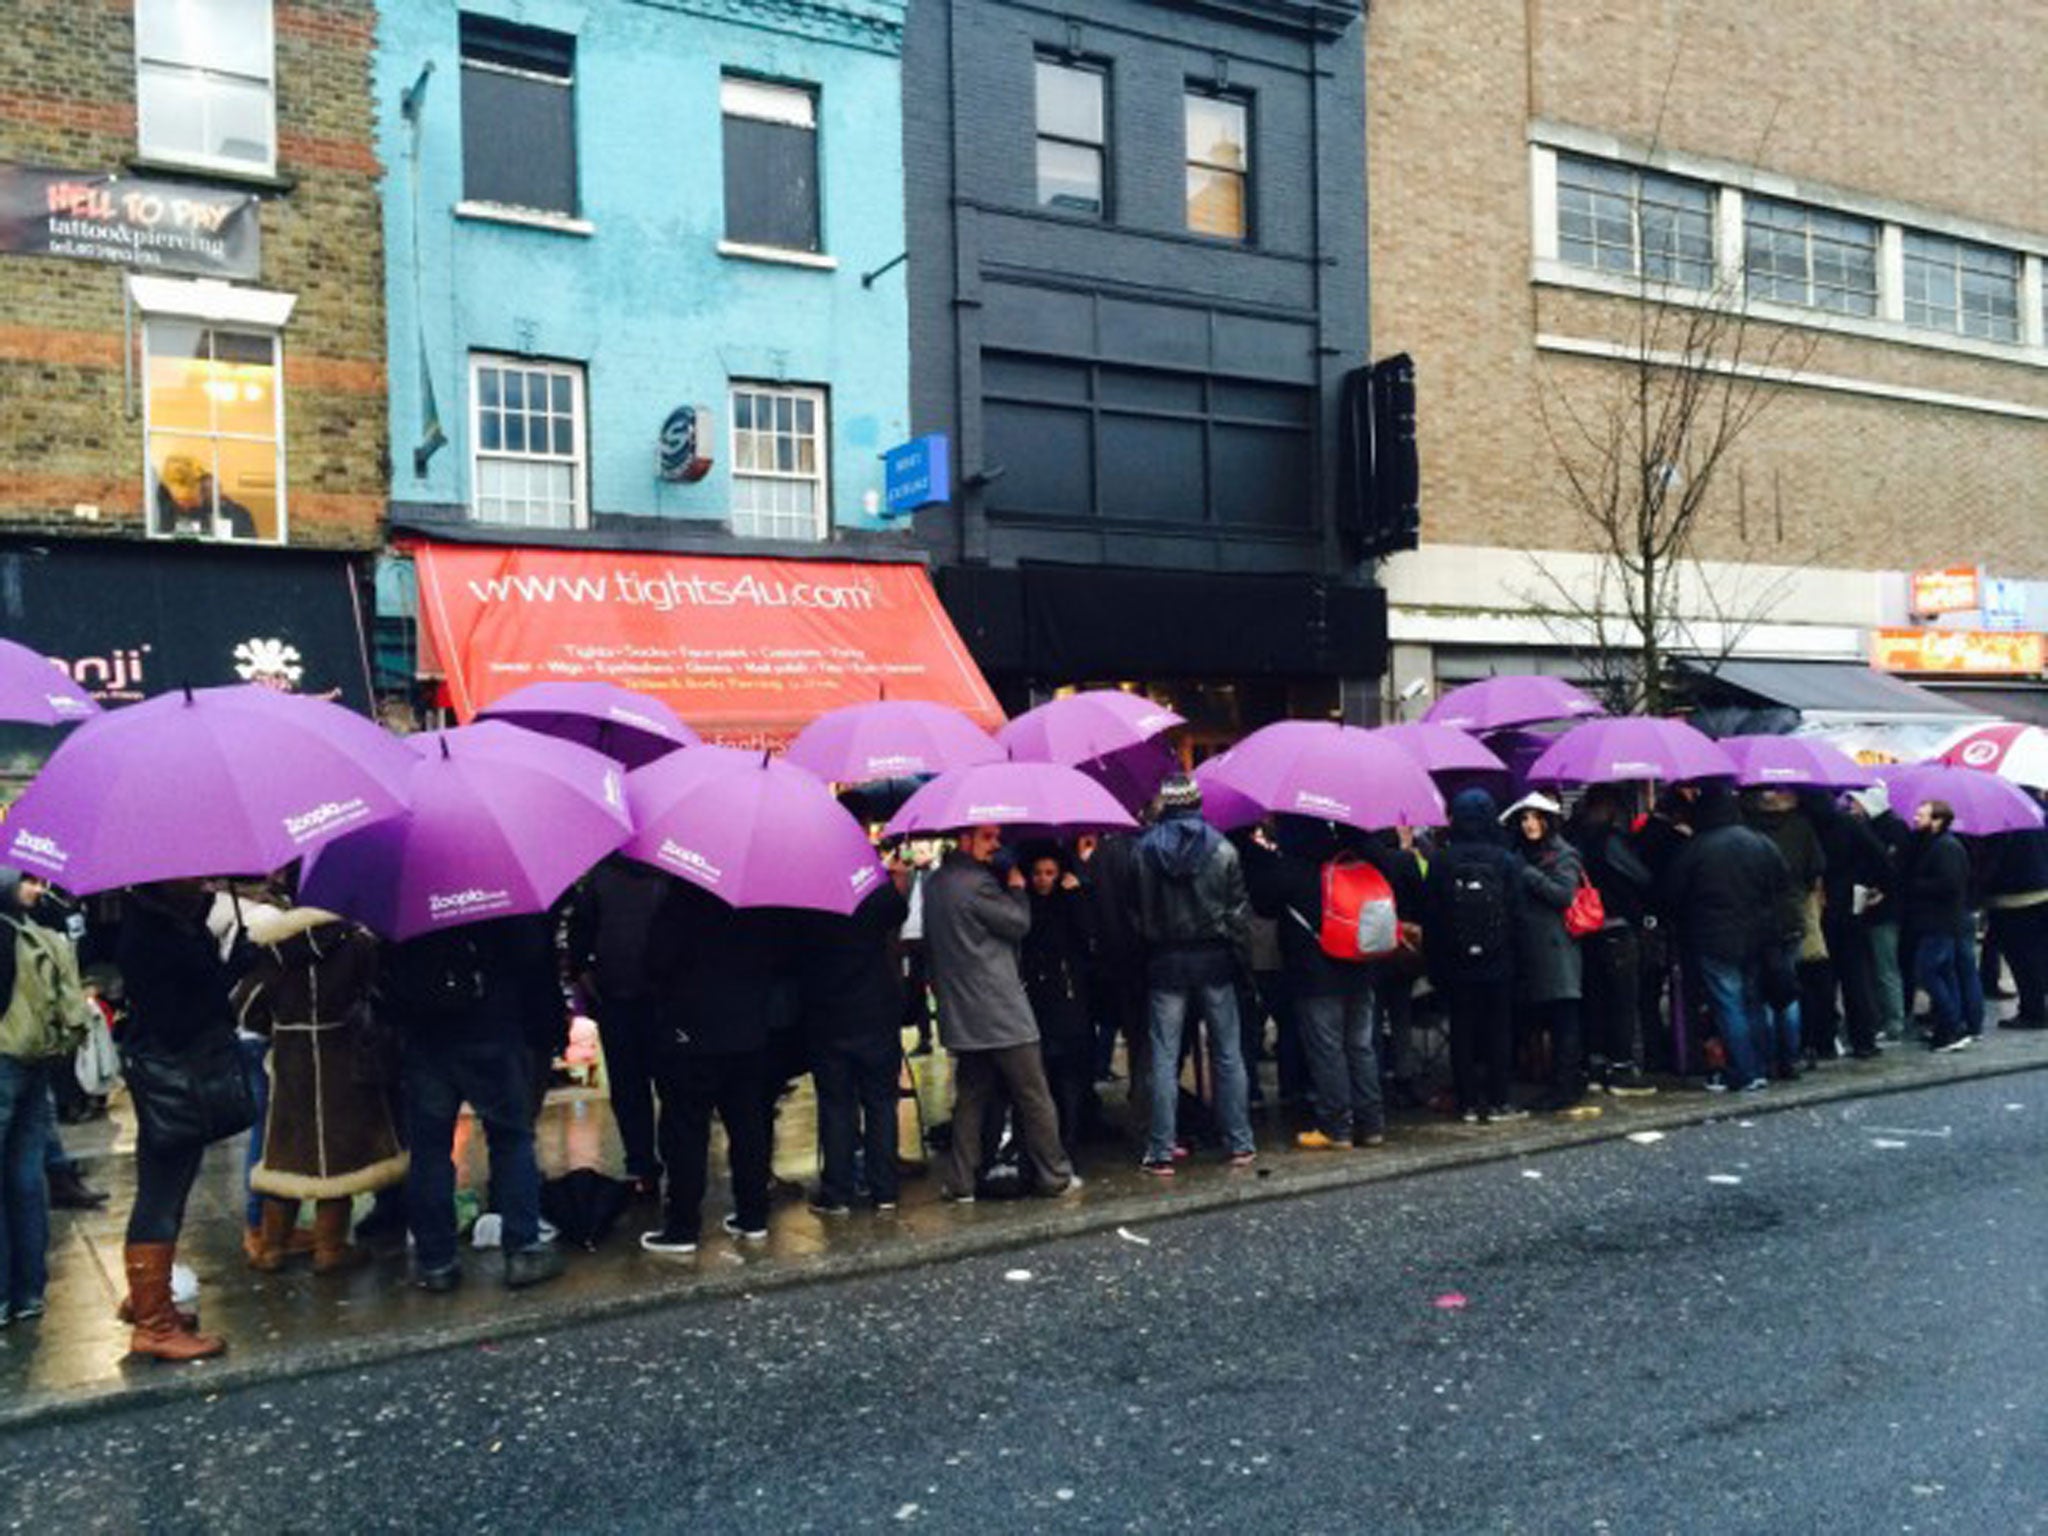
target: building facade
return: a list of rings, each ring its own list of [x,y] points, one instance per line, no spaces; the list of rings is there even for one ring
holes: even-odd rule
[[[1385,0],[1374,6],[1369,85],[1374,339],[1417,359],[1424,545],[1388,563],[1396,693],[1532,665],[1570,671],[1606,541],[1590,529],[1562,474],[1618,402],[1668,400],[1681,374],[1752,392],[1760,407],[1712,469],[1697,523],[1697,569],[1671,603],[1675,647],[1798,708],[1781,662],[1890,662],[1903,673],[2023,686],[2038,671],[2048,596],[2048,213],[2037,168],[2048,151],[2048,117],[2012,107],[2048,63],[2048,11],[2011,0],[1942,13],[1938,46],[1928,8],[1629,0],[1607,4]],[[1936,618],[1913,595],[1912,573],[1955,567],[1981,578],[1955,613]],[[1673,488],[1701,469],[1696,458],[1662,471]]]
[[[0,39],[0,501],[0,630],[58,657],[106,699],[132,699],[175,686],[251,679],[367,701],[354,570],[381,539],[385,455],[381,220],[368,88],[373,20],[370,0],[221,0],[201,7],[168,0],[89,6],[22,0]]]
[[[1012,710],[1052,687],[1085,682],[1141,682],[1224,738],[1280,713],[1333,713],[1367,703],[1382,660],[1380,596],[1339,531],[1339,412],[1345,377],[1366,362],[1362,20],[1357,5],[1244,0],[1178,5],[1119,0],[1063,11],[1003,0],[913,5],[905,45],[912,366],[916,430],[946,432],[955,452],[955,496],[916,518],[949,610]]]

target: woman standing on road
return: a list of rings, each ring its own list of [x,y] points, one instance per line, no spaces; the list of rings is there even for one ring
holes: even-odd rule
[[[1537,1108],[1558,1113],[1578,1105],[1586,1091],[1581,1025],[1582,961],[1576,940],[1566,928],[1564,915],[1586,877],[1583,861],[1557,831],[1563,811],[1555,800],[1533,792],[1512,805],[1502,818],[1514,831],[1514,844],[1523,859],[1523,901],[1517,928],[1519,1002],[1523,1012],[1523,1038],[1547,1030],[1550,1041],[1550,1089]]]

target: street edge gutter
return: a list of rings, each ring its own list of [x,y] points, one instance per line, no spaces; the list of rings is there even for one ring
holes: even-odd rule
[[[341,1373],[415,1356],[528,1337],[694,1301],[730,1299],[993,1255],[1039,1243],[1203,1214],[1235,1206],[1302,1197],[1437,1172],[1529,1158],[1608,1141],[1646,1130],[1668,1130],[2040,1071],[2048,1059],[2031,1052],[2025,1058],[1993,1061],[1955,1056],[1929,1060],[1910,1077],[1872,1081],[1841,1077],[1841,1066],[1764,1097],[1695,1096],[1632,1111],[1625,1125],[1602,1118],[1579,1123],[1538,1120],[1508,1136],[1416,1152],[1393,1151],[1341,1158],[1325,1169],[1272,1178],[1232,1179],[1179,1193],[1166,1205],[1151,1197],[1122,1197],[1102,1204],[1047,1204],[1043,1214],[982,1227],[978,1223],[935,1237],[910,1235],[886,1248],[823,1255],[756,1273],[742,1268],[661,1280],[652,1268],[671,1261],[651,1260],[647,1289],[544,1308],[532,1306],[417,1333],[314,1346],[296,1354],[249,1363],[141,1366],[156,1379],[26,1397],[0,1406],[0,1433],[91,1418],[303,1378]],[[1005,1214],[1025,1201],[1000,1203]]]

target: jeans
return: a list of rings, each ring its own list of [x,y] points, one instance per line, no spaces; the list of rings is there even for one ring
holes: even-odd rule
[[[1974,966],[1964,952],[1959,933],[1935,931],[1918,934],[1913,953],[1913,973],[1916,985],[1927,992],[1931,1008],[1935,1042],[1945,1043],[1964,1033],[1965,975],[1974,975]]]
[[[247,1136],[243,1167],[243,1182],[246,1193],[245,1224],[252,1228],[259,1226],[262,1219],[263,1197],[250,1187],[250,1178],[262,1157],[269,1104],[269,1075],[265,1067],[271,1043],[263,1037],[237,1034],[237,1045],[256,1105],[256,1118]]]
[[[1960,1021],[1964,1031],[1973,1036],[1981,1034],[1984,1024],[1986,1003],[1985,990],[1977,961],[1977,916],[1973,913],[1966,915],[1962,925],[1956,935]]]
[[[5,1284],[0,1300],[17,1309],[42,1300],[46,1289],[49,1216],[45,1153],[54,1112],[45,1065],[0,1057],[0,1282]]]
[[[1774,1002],[1766,999],[1762,1014],[1762,1032],[1759,1038],[1767,1076],[1772,1065],[1789,1072],[1799,1062],[1801,1051],[1801,1015],[1798,992],[1800,938],[1782,940],[1778,958],[1778,974],[1793,981],[1792,995],[1788,1001]]]
[[[1727,1054],[1731,1087],[1742,1088],[1767,1076],[1763,1052],[1767,1027],[1754,964],[1700,955],[1696,969]]]
[[[715,1111],[726,1132],[735,1219],[740,1228],[753,1233],[767,1230],[771,1157],[772,1079],[768,1049],[714,1056],[669,1049],[658,1054],[656,1069],[661,1101],[660,1142],[667,1178],[665,1228],[671,1236],[692,1240],[699,1236],[702,1206],[707,1187],[711,1119]]]
[[[653,1000],[648,998],[605,999],[596,1008],[610,1101],[624,1151],[626,1175],[631,1179],[659,1177],[660,1165],[656,1152],[651,1043],[655,1032]]]
[[[1883,1033],[1890,1039],[1903,1038],[1906,1022],[1906,997],[1900,961],[1900,925],[1894,921],[1868,923],[1867,930],[1876,981],[1878,1012]]]
[[[1182,1033],[1191,1004],[1207,1022],[1215,1085],[1215,1106],[1229,1153],[1248,1153],[1255,1149],[1249,1121],[1248,1085],[1240,1048],[1240,1033],[1235,986],[1228,981],[1175,988],[1153,985],[1149,998],[1151,1067],[1146,1161],[1170,1161],[1175,1143]]]
[[[488,1144],[492,1195],[503,1220],[503,1248],[509,1253],[536,1246],[539,1232],[539,1177],[530,1112],[530,1071],[527,1047],[519,1037],[446,1040],[420,1030],[407,1037],[401,1077],[411,1159],[406,1189],[407,1213],[420,1270],[446,1269],[456,1260],[454,1136],[462,1104],[467,1101],[481,1123]]]
[[[821,1196],[826,1205],[850,1205],[856,1196],[855,1153],[857,1144],[863,1151],[869,1193],[878,1203],[894,1203],[898,1197],[898,1087],[902,1058],[899,1032],[891,1031],[876,1038],[843,1042],[827,1041],[818,1044],[813,1065],[820,1146],[822,1155]]]
[[[1462,1113],[1507,1107],[1510,1095],[1509,1081],[1513,1048],[1509,982],[1452,978],[1444,984],[1444,1002],[1449,1028],[1456,1107]]]
[[[1383,1133],[1385,1124],[1376,1048],[1376,1018],[1373,994],[1366,989],[1351,995],[1299,996],[1294,1004],[1308,1063],[1312,1100],[1319,1130],[1338,1141]]]

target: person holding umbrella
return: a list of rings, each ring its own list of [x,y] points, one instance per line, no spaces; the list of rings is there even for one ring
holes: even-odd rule
[[[1520,877],[1525,896],[1517,926],[1517,1001],[1523,1011],[1525,1038],[1541,1032],[1549,1037],[1551,1084],[1537,1107],[1546,1112],[1568,1113],[1582,1102],[1586,1089],[1580,1004],[1583,987],[1583,964],[1577,941],[1565,924],[1565,914],[1587,877],[1583,860],[1559,834],[1562,807],[1547,795],[1532,791],[1502,813],[1522,862]]]

